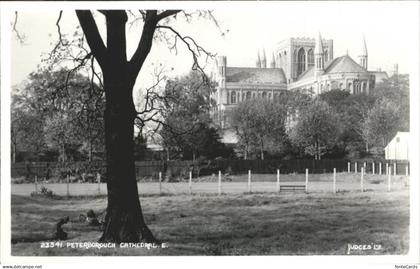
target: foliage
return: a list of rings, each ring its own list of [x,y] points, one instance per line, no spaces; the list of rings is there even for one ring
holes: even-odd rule
[[[300,112],[298,120],[296,124],[293,128],[290,135],[292,140],[295,145],[303,149],[305,153],[318,159],[333,147],[336,141],[340,128],[340,124],[336,115],[329,105],[324,101],[319,98],[315,98],[313,102]]]
[[[374,90],[369,94],[361,94],[353,95],[341,90],[334,90],[321,94],[320,98],[328,103],[333,109],[337,115],[341,123],[341,130],[337,140],[336,151],[346,153],[349,158],[358,158],[366,154],[370,154],[382,156],[384,146],[390,141],[397,131],[409,131],[409,83],[407,75],[395,75],[375,85]]]
[[[366,139],[369,144],[378,145],[383,148],[393,137],[400,128],[399,122],[400,118],[400,110],[398,105],[391,101],[387,99],[382,99],[377,101],[373,108],[369,112],[366,120],[364,124],[365,136]]]
[[[42,186],[40,191],[38,192],[33,192],[30,194],[32,198],[33,197],[39,197],[52,198],[56,198],[57,196],[53,191],[49,189],[44,186]]]
[[[92,85],[88,78],[76,73],[71,75],[67,69],[61,69],[57,71],[52,71],[48,69],[42,69],[29,75],[28,82],[17,89],[12,98],[12,139],[20,151],[39,151],[47,147],[60,151],[60,159],[64,162],[74,146],[78,149],[87,148],[89,159],[94,147],[98,150],[102,150],[103,136],[103,121],[101,116],[104,108],[104,100],[100,89],[96,85]]]
[[[263,160],[265,151],[271,155],[284,155],[288,150],[288,140],[286,132],[287,124],[289,117],[305,105],[308,100],[306,96],[298,93],[289,92],[284,92],[278,100],[269,100],[265,99],[247,100],[240,103],[235,107],[231,113],[231,120],[230,125],[235,131],[238,137],[238,143],[237,147],[246,160],[251,155],[258,155]]]
[[[181,153],[181,157],[185,159],[195,159],[200,156],[208,158],[213,158],[225,153],[224,145],[220,142],[220,137],[217,129],[211,126],[211,121],[209,113],[213,104],[210,98],[210,94],[215,91],[215,86],[213,82],[205,83],[198,72],[190,72],[188,75],[168,81],[165,88],[164,99],[163,126],[159,133],[162,138],[162,144],[168,151]]]

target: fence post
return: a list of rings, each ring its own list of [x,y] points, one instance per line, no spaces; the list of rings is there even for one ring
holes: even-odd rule
[[[281,170],[277,169],[277,180],[276,191],[279,192],[280,192],[280,171]]]
[[[355,163],[355,173],[357,173],[357,160]]]
[[[336,193],[336,168],[334,168],[333,171],[333,192]]]
[[[159,195],[163,194],[162,193],[162,172],[159,172]]]
[[[387,176],[388,172],[390,172],[388,168],[389,166],[387,162],[386,164],[386,169],[385,173]]]
[[[398,175],[397,174],[397,165],[395,161],[394,166],[394,176]]]
[[[35,187],[35,192],[37,193],[38,192],[38,188],[37,184],[38,182],[37,181],[37,177],[36,174],[34,179]]]
[[[70,178],[68,174],[67,176],[67,180],[66,184],[67,186],[66,190],[67,196],[68,198],[70,196],[69,187]]]
[[[361,168],[361,183],[360,184],[361,188],[361,192],[364,192],[364,187],[363,182],[364,184],[363,180],[364,182],[364,168]]]
[[[380,162],[379,165],[379,175],[382,175],[382,162]]]
[[[98,189],[98,193],[100,196],[101,192],[100,189],[101,177],[100,173],[97,173],[97,177]]]
[[[306,167],[305,180],[305,192],[308,193],[308,170]]]
[[[193,193],[192,192],[192,171],[190,171],[189,174],[189,194]]]
[[[375,162],[372,162],[372,174],[375,175]]]
[[[388,192],[392,191],[391,190],[391,167],[389,167],[388,176]]]
[[[222,192],[221,187],[222,175],[221,177],[221,172],[219,169],[218,178],[218,193],[220,196]]]
[[[408,165],[406,165],[406,167],[405,172],[407,178],[409,176],[409,172]]]
[[[251,170],[248,170],[248,191],[250,194],[252,190],[251,187]]]
[[[351,165],[350,161],[349,163],[348,161],[348,173],[350,173]]]

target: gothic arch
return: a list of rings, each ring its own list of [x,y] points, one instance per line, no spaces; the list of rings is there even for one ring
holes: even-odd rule
[[[232,91],[231,94],[231,104],[236,104],[237,101],[236,98],[237,100],[236,96],[237,98],[236,91]]]
[[[308,52],[308,67],[314,66],[314,56],[313,49],[309,49]]]
[[[305,71],[306,61],[306,57],[305,50],[304,48],[300,48],[297,53],[298,60],[297,63],[297,74],[298,76],[304,72]]]

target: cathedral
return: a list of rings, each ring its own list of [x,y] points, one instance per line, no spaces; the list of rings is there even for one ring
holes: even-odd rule
[[[216,106],[213,114],[215,120],[225,131],[223,137],[224,143],[235,143],[235,137],[227,129],[227,118],[234,107],[241,101],[259,98],[276,99],[280,97],[280,92],[286,90],[303,92],[313,96],[335,88],[347,91],[352,94],[369,93],[375,87],[375,83],[387,77],[386,73],[381,71],[368,71],[368,53],[365,39],[363,38],[362,47],[357,62],[347,55],[334,58],[333,47],[333,40],[324,40],[319,33],[318,38],[291,38],[281,41],[272,54],[271,60],[268,65],[265,50],[262,55],[258,53],[255,67],[233,67],[227,66],[227,56],[218,56],[216,62],[216,69],[213,75],[218,84],[217,91],[211,96],[215,100]]]

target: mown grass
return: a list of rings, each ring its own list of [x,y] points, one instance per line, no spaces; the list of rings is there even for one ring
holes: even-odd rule
[[[376,251],[357,252],[352,254],[403,254],[408,252],[409,238],[409,202],[408,189],[390,192],[350,192],[334,194],[328,193],[305,194],[299,193],[230,194],[221,196],[204,194],[198,195],[154,196],[142,197],[141,201],[147,223],[158,239],[168,243],[168,248],[160,249],[79,249],[57,248],[48,249],[40,248],[40,242],[51,238],[55,228],[55,224],[60,217],[68,216],[74,221],[62,227],[69,233],[69,241],[85,242],[98,240],[101,233],[98,229],[76,221],[80,214],[92,209],[96,212],[103,211],[106,205],[106,197],[83,197],[55,200],[39,197],[12,196],[12,255],[40,255],[44,256],[59,255],[188,255],[346,255],[348,244],[380,244],[382,248]]]

